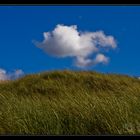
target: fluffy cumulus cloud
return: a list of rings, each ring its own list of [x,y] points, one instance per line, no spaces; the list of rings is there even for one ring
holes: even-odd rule
[[[0,79],[1,81],[6,80],[11,80],[16,79],[24,75],[24,72],[23,71],[19,69],[12,72],[8,72],[5,70],[0,68]]]
[[[74,64],[79,67],[84,67],[92,65],[97,65],[95,64],[104,63],[102,64],[108,63],[109,59],[108,57],[103,54],[103,53],[105,50],[114,49],[117,47],[116,42],[113,36],[109,35],[104,35],[106,34],[102,31],[90,32],[82,32],[77,30],[77,26],[76,25],[68,26],[58,24],[53,31],[49,32],[44,32],[44,38],[43,42],[39,42],[35,41],[35,45],[43,50],[48,54],[53,56],[62,58],[67,57],[73,57],[75,61]],[[95,58],[90,58],[93,57]]]

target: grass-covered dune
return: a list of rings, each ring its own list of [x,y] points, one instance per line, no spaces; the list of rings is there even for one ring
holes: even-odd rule
[[[0,134],[4,135],[15,134],[22,134],[55,135],[99,135],[134,134],[140,134],[140,80],[127,76],[112,74],[103,74],[95,72],[90,72],[82,71],[78,72],[70,71],[53,71],[51,72],[46,72],[38,74],[28,75],[24,77],[14,81],[8,81],[0,83]]]

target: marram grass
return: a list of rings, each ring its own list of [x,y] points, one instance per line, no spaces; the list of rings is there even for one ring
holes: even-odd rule
[[[44,72],[44,73],[28,75],[24,77],[14,81],[8,81],[0,83],[0,134],[3,135],[127,135],[140,134],[140,80],[127,76],[112,74],[103,74],[95,72],[77,71],[78,72],[70,71],[54,71],[50,72]]]

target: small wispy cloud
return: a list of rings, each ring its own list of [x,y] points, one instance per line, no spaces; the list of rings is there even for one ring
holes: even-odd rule
[[[18,69],[12,72],[8,72],[5,70],[0,68],[0,79],[1,81],[6,80],[13,80],[18,78],[24,75],[24,72],[20,69]]]
[[[80,67],[84,67],[94,65],[96,65],[100,63],[104,64],[109,62],[109,57],[105,56],[103,53],[105,50],[114,49],[117,47],[117,44],[113,36],[109,35],[104,35],[106,34],[102,31],[90,32],[82,32],[77,30],[77,26],[76,25],[68,26],[58,24],[52,32],[44,32],[44,38],[43,42],[34,41],[34,44],[39,48],[40,48],[48,54],[53,56],[61,58],[70,57],[74,58],[75,61],[74,62],[75,66]],[[91,59],[91,55],[92,56],[95,55],[95,59]]]
[[[6,71],[4,69],[0,69],[0,80],[8,80],[8,77]]]

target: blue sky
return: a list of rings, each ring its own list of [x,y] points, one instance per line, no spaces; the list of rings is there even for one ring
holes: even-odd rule
[[[110,58],[110,62],[106,65],[101,64],[91,67],[85,68],[88,70],[94,70],[102,72],[111,73],[117,73],[138,76],[140,76],[140,12],[140,6],[0,6],[0,68],[4,69],[7,71],[18,69],[22,69],[25,73],[34,73],[48,70],[69,69],[75,70],[80,69],[72,65],[73,59],[69,57],[63,58],[58,58],[47,54],[43,51],[34,45],[33,40],[36,40],[42,42],[44,39],[43,32],[48,32],[54,30],[57,24],[61,24],[69,26],[73,25],[77,25],[77,30],[82,31],[88,31],[93,32],[101,30],[104,31],[105,34],[113,36],[117,42],[117,47],[115,50],[111,50],[106,54]]]

